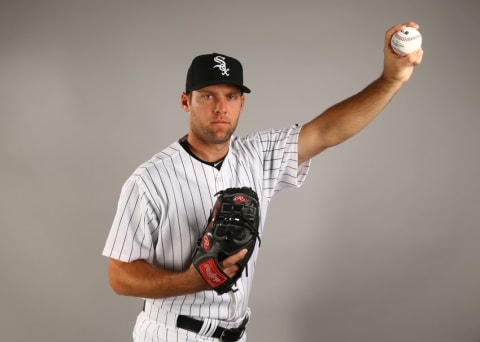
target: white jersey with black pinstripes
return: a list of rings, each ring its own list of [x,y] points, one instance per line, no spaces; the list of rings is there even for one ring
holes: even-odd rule
[[[276,192],[288,187],[297,187],[302,184],[308,172],[310,161],[298,166],[297,160],[297,142],[301,126],[295,125],[285,129],[260,132],[244,137],[232,136],[228,153],[220,170],[193,158],[179,143],[175,142],[147,162],[138,167],[125,183],[122,188],[115,217],[103,251],[103,255],[126,262],[143,259],[154,265],[173,271],[182,271],[190,267],[193,248],[204,229],[217,192],[225,188],[247,186],[252,188],[258,193],[261,211],[260,216],[260,232],[263,231],[268,205]],[[223,326],[235,326],[246,313],[258,250],[258,244],[248,266],[248,277],[245,271],[237,283],[238,291],[220,295],[212,291],[205,291],[193,294],[160,299],[147,299],[150,317],[155,317],[155,310],[162,310],[204,319],[209,318],[223,321]]]

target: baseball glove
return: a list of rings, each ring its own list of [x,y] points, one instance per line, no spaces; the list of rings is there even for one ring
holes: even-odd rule
[[[237,290],[235,284],[243,272],[254,250],[257,238],[261,243],[258,230],[259,226],[259,209],[258,196],[254,190],[246,187],[240,188],[229,188],[216,194],[217,198],[211,213],[204,233],[198,241],[192,257],[192,263],[208,285],[219,294]],[[231,278],[222,271],[221,261],[245,248],[249,250],[244,258],[237,263],[239,269],[235,276]]]

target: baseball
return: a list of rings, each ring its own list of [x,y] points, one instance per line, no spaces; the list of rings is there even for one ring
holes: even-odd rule
[[[412,27],[406,27],[404,30],[398,31],[392,36],[391,43],[392,48],[398,55],[405,56],[420,48],[422,44],[422,36],[420,32],[416,29]]]

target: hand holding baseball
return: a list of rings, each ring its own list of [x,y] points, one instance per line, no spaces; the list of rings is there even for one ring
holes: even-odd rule
[[[392,37],[398,32],[408,28],[412,28],[418,31],[419,25],[412,21],[409,21],[404,24],[396,25],[390,28],[385,34],[384,53],[384,67],[382,77],[391,82],[399,82],[404,83],[409,80],[413,72],[413,68],[421,63],[423,55],[423,49],[420,47],[412,52],[404,56],[397,53],[392,47]]]

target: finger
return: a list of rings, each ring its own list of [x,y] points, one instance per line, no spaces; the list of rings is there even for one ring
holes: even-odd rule
[[[242,249],[242,250],[235,254],[227,258],[223,261],[223,265],[224,267],[228,267],[234,265],[238,264],[236,263],[238,262],[244,258],[248,251],[247,249]]]
[[[408,56],[409,57],[409,61],[414,65],[418,65],[421,63],[423,56],[423,50],[424,49],[420,48]]]
[[[386,45],[389,45],[392,37],[395,33],[401,30],[406,26],[402,24],[397,24],[388,29],[385,34],[385,41]]]
[[[420,27],[416,22],[412,21],[408,21],[403,24],[397,24],[388,29],[385,35],[385,42],[386,42],[388,46],[393,35],[396,32],[400,31],[406,28],[407,27],[412,27],[417,29]]]
[[[405,25],[402,26],[407,27],[412,27],[418,29],[420,27],[416,22],[412,21],[409,21],[403,24]]]

